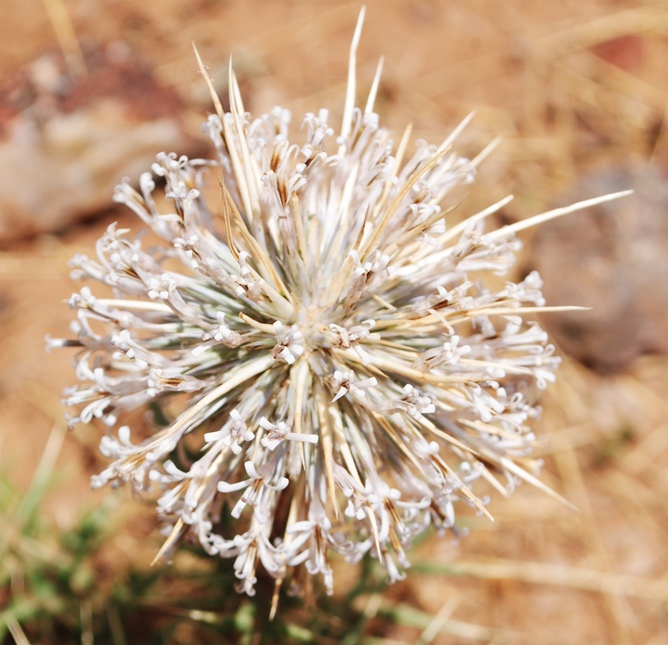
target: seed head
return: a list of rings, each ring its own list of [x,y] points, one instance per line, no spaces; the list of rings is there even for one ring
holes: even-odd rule
[[[113,297],[97,297],[87,285],[72,296],[74,340],[54,340],[51,344],[80,346],[75,362],[80,385],[68,391],[67,403],[79,409],[73,423],[98,419],[107,427],[99,447],[111,464],[92,480],[95,486],[129,483],[135,493],[156,495],[158,513],[170,530],[159,555],[167,555],[182,536],[196,539],[209,554],[233,559],[240,590],[252,595],[259,566],[280,582],[288,579],[299,593],[305,574],[320,575],[328,591],[333,590],[332,551],[354,562],[368,554],[380,560],[392,581],[404,577],[407,544],[429,527],[455,530],[455,502],[462,502],[488,514],[471,485],[481,477],[505,495],[521,478],[541,486],[531,473],[539,464],[527,458],[536,440],[528,425],[539,415],[533,395],[553,379],[558,361],[543,329],[524,317],[545,307],[536,272],[517,283],[489,279],[507,274],[520,247],[513,225],[485,233],[485,219],[507,201],[453,224],[452,190],[474,181],[477,164],[452,151],[454,135],[439,146],[418,143],[416,153],[406,159],[410,129],[396,146],[372,109],[374,89],[365,109],[353,108],[355,41],[343,125],[337,133],[326,110],[304,116],[298,143],[291,142],[291,113],[279,107],[254,120],[244,110],[235,77],[231,74],[230,111],[212,115],[202,127],[216,151],[213,160],[160,155],[135,192],[127,181],[118,186],[114,198],[134,211],[159,241],[151,245],[112,224],[97,244],[97,259],[75,256],[73,276],[109,286]],[[153,411],[153,430],[131,429],[126,420],[131,410]]]

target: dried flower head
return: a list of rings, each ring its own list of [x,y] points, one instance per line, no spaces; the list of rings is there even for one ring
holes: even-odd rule
[[[304,116],[301,145],[289,141],[290,112],[279,107],[253,121],[244,110],[234,74],[230,74],[230,112],[220,109],[202,126],[216,150],[213,161],[160,154],[150,173],[141,176],[139,193],[124,181],[114,197],[134,211],[161,242],[150,248],[113,224],[99,240],[96,259],[74,257],[74,277],[100,282],[113,289],[113,297],[96,297],[88,286],[72,296],[74,340],[51,340],[53,346],[77,346],[76,373],[82,383],[68,392],[67,403],[80,410],[73,423],[100,419],[107,428],[99,448],[112,463],[92,481],[96,485],[129,483],[138,494],[156,493],[158,513],[170,530],[159,555],[167,555],[184,535],[194,537],[210,554],[233,559],[240,589],[252,595],[259,565],[278,581],[289,580],[299,593],[305,573],[322,575],[327,591],[332,591],[331,551],[355,562],[368,553],[380,561],[393,581],[409,566],[404,550],[413,537],[433,526],[440,531],[455,528],[455,502],[462,501],[488,514],[470,486],[481,477],[505,495],[520,478],[541,486],[533,474],[538,464],[527,457],[536,441],[528,425],[538,415],[533,392],[553,380],[558,361],[543,329],[523,316],[545,308],[538,274],[492,289],[488,277],[507,273],[520,246],[515,231],[567,211],[557,211],[485,233],[485,219],[508,200],[453,225],[447,221],[453,207],[443,205],[454,188],[473,182],[477,164],[452,152],[453,135],[439,146],[420,144],[408,160],[409,128],[396,148],[372,108],[377,76],[365,109],[354,108],[354,57],[359,27],[351,50],[351,70],[341,131],[331,127],[326,110]],[[129,411],[152,409],[155,429],[147,439],[120,422]],[[205,198],[206,186],[220,180],[219,201]],[[154,176],[164,182],[164,201],[157,200]]]

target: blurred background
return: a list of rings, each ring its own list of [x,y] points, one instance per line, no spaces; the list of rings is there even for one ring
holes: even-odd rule
[[[547,303],[592,306],[590,312],[546,317],[542,321],[566,357],[557,384],[547,390],[539,433],[545,464],[544,480],[581,509],[578,514],[525,485],[510,499],[493,499],[489,508],[497,521],[463,515],[470,534],[458,542],[431,536],[415,546],[408,580],[386,589],[378,572],[339,565],[337,594],[317,610],[286,601],[279,620],[266,625],[256,606],[230,593],[229,567],[184,550],[170,568],[148,569],[161,540],[150,512],[126,492],[89,491],[89,476],[101,468],[95,428],[66,432],[59,392],[74,381],[70,351],[44,352],[44,335],[66,336],[71,313],[62,302],[72,292],[67,261],[75,252],[89,253],[109,221],[138,228],[136,220],[111,204],[112,187],[125,175],[136,179],[162,149],[192,156],[208,154],[199,126],[212,108],[193,53],[194,42],[223,97],[231,54],[247,109],[257,115],[277,104],[290,108],[298,125],[303,113],[326,107],[337,116],[342,110],[349,45],[361,3],[335,0],[24,0],[4,2],[0,24],[0,600],[0,643],[121,643],[261,642],[585,644],[657,645],[668,642],[668,359],[668,2],[597,0],[550,3],[533,0],[370,0],[358,56],[359,101],[364,100],[380,56],[386,57],[377,108],[383,124],[399,133],[411,121],[415,136],[438,144],[472,110],[476,117],[459,138],[458,152],[472,157],[499,135],[502,143],[484,164],[462,208],[470,214],[511,193],[517,198],[498,216],[502,224],[600,194],[633,188],[636,195],[527,231],[516,277],[536,267],[544,278]]]

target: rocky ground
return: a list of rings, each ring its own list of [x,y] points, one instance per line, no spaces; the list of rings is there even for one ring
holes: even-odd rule
[[[499,134],[504,140],[481,169],[478,183],[465,202],[470,213],[512,192],[517,198],[500,216],[509,222],[576,200],[634,187],[634,198],[565,218],[525,235],[526,248],[518,270],[540,269],[549,303],[590,305],[593,311],[543,320],[567,356],[558,384],[547,391],[539,434],[544,437],[545,481],[581,509],[579,514],[524,486],[509,500],[495,500],[490,508],[497,522],[470,517],[471,533],[457,545],[434,538],[419,545],[413,560],[443,564],[455,577],[417,569],[368,610],[372,618],[403,601],[434,617],[435,643],[658,644],[668,640],[668,514],[664,501],[668,491],[667,359],[668,267],[666,102],[668,98],[668,9],[663,2],[600,0],[561,3],[412,0],[368,0],[366,25],[358,54],[360,86],[369,86],[379,57],[386,56],[378,104],[382,122],[398,131],[412,121],[416,138],[439,141],[473,109],[477,116],[458,141],[461,153],[474,155]],[[52,449],[61,433],[60,389],[74,381],[67,352],[44,353],[44,335],[65,335],[71,312],[61,303],[71,292],[66,259],[78,251],[90,251],[108,221],[135,226],[134,218],[112,207],[113,185],[123,176],[136,177],[160,149],[196,154],[204,152],[197,126],[211,108],[192,50],[195,43],[221,92],[225,90],[227,62],[231,53],[247,107],[256,114],[282,103],[297,115],[324,106],[341,111],[348,48],[360,3],[287,0],[163,0],[157,4],[123,0],[26,0],[3,6],[0,66],[0,328],[0,463],[20,487],[27,488],[50,436]],[[82,507],[100,503],[104,493],[89,491],[87,480],[99,465],[93,431],[66,435],[58,457],[59,484],[50,497],[50,511],[65,528]],[[415,642],[424,626],[402,627],[376,618],[374,630],[386,643]]]

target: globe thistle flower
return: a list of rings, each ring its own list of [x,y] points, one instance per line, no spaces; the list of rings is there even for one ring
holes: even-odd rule
[[[326,110],[304,116],[300,143],[291,143],[290,112],[279,107],[254,120],[245,112],[234,74],[230,74],[230,112],[218,108],[202,127],[216,151],[213,160],[161,154],[135,190],[125,180],[113,198],[133,210],[158,240],[152,245],[113,224],[97,243],[97,259],[75,256],[73,276],[106,285],[114,295],[98,296],[86,285],[68,301],[76,313],[72,340],[51,340],[51,345],[79,347],[74,365],[81,384],[68,391],[67,404],[79,410],[72,423],[99,421],[107,428],[99,445],[110,466],[93,478],[93,486],[130,484],[135,493],[154,496],[168,535],[158,557],[168,555],[182,537],[194,538],[209,554],[233,559],[240,590],[252,596],[259,568],[300,592],[308,575],[320,575],[328,592],[333,589],[332,551],[354,562],[368,554],[380,561],[391,580],[401,579],[408,564],[405,550],[413,538],[430,527],[455,530],[455,504],[461,501],[488,516],[485,504],[473,491],[474,481],[484,479],[505,496],[522,479],[544,488],[535,477],[538,463],[529,457],[536,440],[529,424],[540,414],[533,397],[552,380],[559,361],[543,329],[525,316],[546,309],[538,274],[494,288],[489,275],[505,276],[520,246],[516,231],[590,202],[487,232],[484,221],[509,200],[504,200],[460,222],[450,224],[452,190],[473,183],[479,161],[462,158],[451,149],[457,131],[439,146],[421,143],[408,159],[409,128],[396,146],[372,109],[378,74],[365,109],[355,108],[355,53],[361,20],[351,50],[350,74],[342,125],[336,132]],[[154,428],[147,437],[126,422],[131,411],[153,411]],[[218,200],[207,197],[208,186],[219,180]]]

